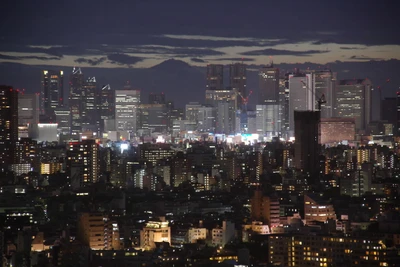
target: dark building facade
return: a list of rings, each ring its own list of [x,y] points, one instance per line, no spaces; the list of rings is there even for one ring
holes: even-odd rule
[[[237,109],[242,109],[244,104],[243,101],[242,97],[244,98],[248,97],[247,89],[246,86],[247,80],[246,69],[246,65],[242,63],[236,63],[230,65],[229,74],[230,72],[230,87],[237,92],[238,92],[237,103]]]
[[[209,64],[211,65],[207,65],[207,73],[206,82],[207,80],[206,89],[209,90],[213,90],[222,89],[224,88],[223,81],[223,74],[224,70],[223,69],[223,65],[215,64]]]
[[[0,166],[4,167],[8,167],[8,165],[16,163],[15,145],[18,138],[18,91],[12,87],[8,86],[0,85]]]
[[[295,133],[295,167],[301,170],[305,173],[312,175],[317,173],[318,160],[320,149],[320,111],[294,111]]]
[[[54,116],[54,111],[55,109],[63,106],[64,88],[64,78],[63,71],[43,70],[42,75],[42,81],[41,104],[41,113],[46,115],[50,117]]]
[[[272,64],[268,67],[261,68],[259,72],[259,97],[258,104],[262,105],[265,104],[278,104],[279,100],[279,70],[278,68],[274,68]]]

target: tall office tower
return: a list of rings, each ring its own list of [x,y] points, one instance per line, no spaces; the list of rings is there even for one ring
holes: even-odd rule
[[[208,106],[202,106],[198,109],[197,120],[197,130],[200,132],[214,132],[215,130],[216,113],[216,109],[214,107]]]
[[[279,84],[279,119],[281,124],[281,128],[282,136],[287,137],[287,134],[289,130],[289,74],[285,74],[285,78],[280,79]]]
[[[235,132],[236,114],[237,101],[236,94],[235,90],[206,90],[206,105],[216,108],[216,132],[218,133],[231,134]]]
[[[40,111],[39,102],[39,94],[19,94],[18,99],[18,125],[21,127],[25,127],[28,131],[28,136],[32,138],[37,137],[37,126],[39,122],[39,115]]]
[[[261,136],[265,136],[270,137],[277,136],[278,134],[281,130],[281,126],[279,120],[278,122],[279,114],[279,105],[275,104],[273,105],[269,104],[271,105],[256,105],[256,121],[257,133]]]
[[[137,130],[138,126],[138,110],[140,103],[140,90],[134,90],[115,90],[115,123],[117,131],[128,131],[135,134]]]
[[[397,91],[396,104],[397,108],[396,113],[396,117],[395,134],[396,136],[400,136],[400,90],[398,93]]]
[[[69,104],[71,116],[71,137],[75,140],[79,140],[79,135],[82,131],[82,94],[84,82],[84,76],[80,68],[74,68],[70,76],[69,87],[70,85],[69,100]]]
[[[273,67],[273,63],[268,67],[264,67],[260,69],[259,74],[259,97],[258,104],[277,104],[279,101],[279,69]]]
[[[189,103],[185,105],[185,119],[191,121],[192,121],[197,123],[198,119],[198,115],[199,109],[203,106],[199,103],[197,102],[189,102]]]
[[[370,80],[366,79],[356,79],[352,80],[341,80],[338,85],[336,91],[336,117],[350,117],[355,118],[356,126],[356,131],[364,131],[367,127],[371,120],[372,116],[372,107],[371,94],[372,84]]]
[[[115,91],[111,89],[110,85],[108,84],[103,86],[102,86],[101,90],[99,94],[97,108],[99,113],[100,119],[100,132],[102,133],[108,131],[114,131],[115,129]]]
[[[206,86],[206,90],[217,90],[222,89],[224,88],[223,81],[223,65],[212,64],[208,64],[210,65],[207,65],[207,76],[206,78],[207,82]]]
[[[230,87],[237,92],[238,92],[237,101],[237,108],[238,110],[243,108],[243,102],[242,97],[245,98],[248,96],[247,91],[246,84],[247,80],[246,69],[246,65],[242,63],[236,63],[230,65]]]
[[[298,73],[296,74],[290,74],[289,77],[289,130],[291,133],[294,129],[294,111],[310,111],[315,110],[315,96],[313,87],[313,83],[312,74],[302,74]]]
[[[70,139],[71,129],[71,118],[70,109],[67,107],[60,107],[62,108],[57,108],[55,111],[57,125],[57,129],[59,137],[59,141],[62,142],[66,141]]]
[[[97,109],[98,99],[97,85],[95,77],[89,77],[86,81],[83,86],[82,96],[82,100],[81,121],[82,131],[92,131],[98,133],[100,129],[99,130],[100,124],[100,117]]]
[[[320,111],[294,111],[295,131],[295,142],[294,146],[295,150],[295,167],[310,175],[314,175],[318,173],[318,168],[317,170],[319,156],[320,152]]]
[[[148,130],[149,133],[153,132],[166,133],[167,129],[167,108],[165,104],[139,104],[139,111],[140,117],[139,128],[142,130]]]
[[[324,70],[312,71],[313,84],[315,92],[315,97],[318,101],[323,95],[326,102],[321,107],[321,118],[329,118],[333,117],[334,103],[334,94],[336,83],[336,79],[337,73],[333,73],[329,68]]]
[[[165,95],[164,93],[150,93],[149,95],[149,99],[148,103],[151,104],[166,104]]]
[[[64,83],[64,77],[63,71],[43,70],[42,73],[42,80],[41,103],[41,113],[51,117],[53,117],[55,109],[63,106],[64,90],[63,91]]]
[[[7,168],[8,165],[16,163],[15,143],[18,139],[18,91],[14,89],[10,86],[0,85],[0,166]]]
[[[74,188],[78,188],[87,185],[89,185],[98,181],[100,165],[99,149],[99,145],[94,140],[88,139],[90,140],[83,140],[80,142],[70,142],[67,147],[67,168],[69,171],[69,178],[71,182],[71,186]]]
[[[32,140],[31,138],[20,138],[16,143],[16,152],[17,164],[27,164],[30,166],[29,171],[34,171],[39,172],[40,170],[40,159],[39,148],[36,140]]]

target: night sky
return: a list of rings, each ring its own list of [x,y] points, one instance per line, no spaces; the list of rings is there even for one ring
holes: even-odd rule
[[[397,28],[400,24],[396,1],[348,1],[344,0],[330,1],[305,0],[301,1],[189,1],[179,0],[145,1],[2,1],[0,23],[0,58],[2,83],[15,82],[6,71],[15,72],[15,65],[46,66],[64,68],[76,66],[89,69],[96,68],[110,69],[115,68],[135,69],[140,68],[149,68],[172,58],[194,66],[202,67],[209,63],[227,64],[242,60],[255,70],[261,65],[268,64],[271,59],[277,64],[313,63],[327,66],[335,62],[379,62],[395,59],[397,66],[400,59],[400,35]],[[383,75],[377,79],[384,81],[387,70],[379,68]],[[148,84],[141,82],[140,86],[151,87],[155,84],[149,80]],[[22,83],[22,86],[36,87],[36,84]],[[14,67],[6,69],[12,62]],[[150,88],[154,91],[164,89]],[[390,85],[397,88],[400,84]],[[109,75],[116,75],[114,71]]]

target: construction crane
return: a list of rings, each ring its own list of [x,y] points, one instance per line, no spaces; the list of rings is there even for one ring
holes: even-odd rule
[[[321,111],[322,104],[328,103],[327,102],[324,94],[322,94],[316,101],[318,105],[318,111]],[[313,90],[310,89],[306,83],[302,80],[301,81],[301,82],[303,85],[304,86],[313,94],[314,94]],[[314,111],[314,104],[312,107],[312,111]],[[317,97],[316,94],[315,97]]]
[[[252,91],[250,91],[247,97],[245,97],[239,92],[236,93],[241,97],[243,106],[244,107],[244,111],[248,112],[247,111],[247,103],[248,105],[249,98],[252,94]]]

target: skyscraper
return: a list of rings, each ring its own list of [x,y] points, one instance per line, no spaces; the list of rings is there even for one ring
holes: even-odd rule
[[[321,106],[321,118],[329,118],[333,117],[334,103],[334,96],[333,94],[335,90],[336,81],[336,77],[337,73],[333,73],[330,69],[326,69],[312,72],[313,76],[313,80],[315,91],[315,97],[317,101],[324,95],[326,103]]]
[[[63,71],[43,70],[42,73],[42,81],[41,104],[41,113],[51,117],[54,115],[54,110],[59,107],[63,106],[63,97],[64,92],[63,87],[64,87],[63,82],[64,84],[63,75]]]
[[[70,76],[70,80],[69,84],[70,88],[69,97],[69,103],[71,115],[71,132],[72,136],[71,137],[75,140],[79,140],[79,133],[81,133],[82,129],[82,93],[84,82],[84,76],[80,68],[74,68]]]
[[[247,97],[246,82],[247,82],[246,75],[246,65],[242,63],[236,63],[230,65],[230,85],[231,89],[235,90],[239,94],[237,97],[237,109],[242,109],[243,107],[243,102],[242,97],[245,98]]]
[[[39,95],[37,94],[19,94],[18,99],[18,124],[21,125],[37,125],[39,122],[39,115],[40,111],[39,102]]]
[[[235,131],[237,99],[236,94],[234,90],[206,90],[206,98],[205,100],[206,104],[216,109],[216,132],[218,133],[231,134]]]
[[[99,145],[93,140],[84,140],[80,142],[71,142],[68,144],[67,155],[67,168],[69,171],[69,177],[71,180],[71,184],[74,188],[78,188],[89,184],[97,182],[99,174],[100,167],[99,165],[100,161],[99,154]]]
[[[317,174],[318,170],[317,168],[318,164],[319,153],[320,145],[320,111],[294,111],[295,133],[295,158],[294,160],[296,168],[301,170],[307,173],[312,175]]]
[[[39,94],[26,94],[20,93],[18,97],[18,117],[19,133],[19,137],[28,137],[33,138],[37,137],[37,129],[39,121],[40,106],[39,105]]]
[[[89,77],[83,85],[82,96],[82,104],[80,113],[81,113],[82,130],[87,131],[89,130],[95,132],[99,132],[100,124],[100,117],[97,108],[97,85],[95,77]]]
[[[295,127],[294,122],[294,111],[310,111],[315,110],[315,97],[313,85],[313,81],[312,74],[304,74],[298,73],[296,74],[290,74],[289,77],[289,129],[292,133]]]
[[[336,91],[336,117],[345,117],[355,118],[356,127],[356,131],[365,130],[371,120],[372,116],[372,107],[371,94],[372,84],[370,80],[366,79],[356,79],[352,80],[341,80],[338,85]]]
[[[132,133],[136,133],[138,127],[138,123],[140,99],[140,90],[128,89],[130,90],[115,90],[115,122],[117,131],[128,131]]]
[[[111,89],[110,85],[106,85],[101,88],[100,96],[98,100],[99,102],[97,106],[99,112],[100,118],[100,132],[102,132],[110,130],[115,130],[115,91]]]
[[[7,167],[11,164],[17,163],[16,160],[15,145],[18,138],[18,91],[14,89],[10,86],[0,85],[0,166]]]
[[[279,69],[273,67],[273,63],[268,67],[264,67],[260,69],[259,74],[259,92],[260,98],[259,96],[258,104],[277,104],[279,101]]]
[[[207,65],[207,74],[206,81],[207,79],[206,89],[209,90],[213,90],[222,89],[224,88],[223,81],[223,65],[212,64],[208,64],[210,65]]]

